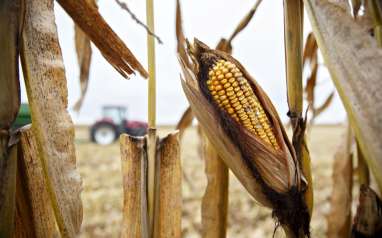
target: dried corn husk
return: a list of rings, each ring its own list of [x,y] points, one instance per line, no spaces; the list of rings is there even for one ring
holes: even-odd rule
[[[183,59],[180,54],[180,60],[183,72],[183,77],[181,81],[184,91],[194,113],[207,137],[215,148],[219,155],[238,178],[251,195],[261,204],[274,209],[274,214],[279,220],[281,224],[287,224],[292,230],[298,232],[303,225],[304,232],[308,232],[305,222],[309,222],[309,215],[306,210],[306,206],[303,200],[301,192],[305,189],[306,183],[301,173],[294,150],[287,137],[277,113],[269,99],[261,88],[252,78],[240,63],[230,56],[222,52],[211,49],[195,38],[194,45],[189,45],[188,54],[193,63],[189,68],[184,62],[188,59]],[[206,78],[208,66],[206,65],[217,59],[223,59],[235,64],[248,80],[252,88],[262,105],[273,127],[277,139],[280,144],[280,150],[276,150],[266,144],[258,137],[252,134],[238,123],[228,117],[225,112],[217,107],[202,90],[201,85]],[[293,216],[297,219],[289,219]]]

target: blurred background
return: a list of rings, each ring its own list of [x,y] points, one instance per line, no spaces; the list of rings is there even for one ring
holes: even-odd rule
[[[286,87],[284,59],[283,4],[281,0],[263,1],[255,15],[247,27],[233,42],[233,56],[237,58],[255,78],[271,98],[284,122],[287,121],[287,112]],[[147,82],[138,75],[132,76],[130,80],[123,79],[105,60],[96,47],[92,47],[93,51],[92,62],[90,69],[90,78],[88,90],[80,113],[70,112],[75,123],[84,125],[93,123],[101,114],[101,106],[106,105],[120,105],[128,107],[128,118],[147,121]],[[174,125],[188,105],[179,81],[180,70],[176,54],[175,21],[175,0],[155,1],[155,32],[162,40],[164,44],[157,44],[156,52],[157,88],[157,120],[159,125]],[[211,46],[215,46],[222,37],[228,37],[255,2],[247,0],[211,0],[207,1],[199,0],[186,0],[181,2],[183,11],[183,22],[186,37],[191,39],[196,37]],[[146,40],[146,32],[144,28],[136,24],[134,20],[112,0],[98,0],[99,10],[104,18],[143,64],[147,63]],[[60,6],[56,4],[56,19],[60,42],[62,48],[69,91],[69,108],[71,109],[80,95],[79,74],[79,69],[75,52],[73,22]],[[336,95],[330,107],[317,118],[316,123],[333,124],[341,122],[345,119],[345,114],[338,96]],[[321,92],[316,94],[316,100],[319,105],[331,92],[333,88],[329,75],[325,67],[321,67],[318,73],[317,89]],[[123,0],[141,21],[145,22],[145,2],[136,0]],[[311,31],[308,19],[305,14],[305,36]],[[22,94],[22,101],[27,101],[24,88]]]

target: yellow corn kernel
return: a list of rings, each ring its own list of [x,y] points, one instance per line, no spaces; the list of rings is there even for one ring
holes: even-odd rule
[[[207,87],[218,107],[225,111],[238,123],[242,125],[249,131],[260,138],[261,140],[270,145],[275,149],[281,149],[274,133],[274,130],[261,104],[252,89],[248,81],[238,67],[234,64],[225,60],[220,60],[211,67],[208,73]]]

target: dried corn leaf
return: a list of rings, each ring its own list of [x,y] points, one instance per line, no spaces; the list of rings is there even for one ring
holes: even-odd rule
[[[37,237],[45,238],[58,237],[59,235],[56,225],[54,214],[52,207],[46,204],[50,204],[50,200],[41,162],[39,159],[39,155],[38,148],[32,131],[29,127],[21,129],[20,135],[20,139],[18,147],[18,157],[17,198],[16,225],[15,229],[16,233],[16,237]]]
[[[80,87],[81,93],[80,97],[74,105],[73,109],[78,112],[80,110],[84,100],[88,86],[89,80],[90,69],[92,54],[92,52],[90,40],[82,30],[75,24],[75,45],[80,75],[79,73]],[[89,4],[96,8],[97,8],[97,4],[95,0],[86,0]]]
[[[239,23],[237,27],[236,27],[234,31],[228,39],[228,40],[224,38],[221,39],[216,47],[217,50],[223,51],[229,54],[233,53],[232,52],[232,42],[235,37],[243,30],[245,29],[253,17],[257,10],[262,0],[258,0],[255,4],[245,16]]]
[[[77,25],[81,28],[102,53],[105,58],[123,77],[128,78],[129,75],[134,73],[134,70],[138,71],[145,79],[149,76],[147,72],[129,49],[110,27],[99,13],[96,7],[86,1],[70,0],[58,0],[59,3],[72,18]]]
[[[335,155],[335,161],[334,161],[332,178],[334,184],[330,200],[330,204],[331,208],[329,213],[327,216],[327,223],[328,225],[327,236],[329,238],[346,237],[350,237],[352,216],[351,211],[352,200],[353,176],[353,172],[352,153],[351,149],[353,137],[350,128],[349,128],[344,138],[345,139],[338,149]]]
[[[227,43],[229,45],[231,45],[232,40],[247,26],[253,17],[257,10],[262,0],[257,0],[255,4],[250,10],[247,14],[241,21],[236,28],[230,37],[228,38]]]
[[[317,80],[318,65],[317,62],[314,66],[308,79],[307,82],[305,89],[306,94],[306,98],[308,102],[308,103],[312,108],[314,110],[315,97],[315,93],[314,92]]]
[[[306,40],[304,49],[303,54],[303,64],[304,66],[307,62],[311,62],[315,60],[316,60],[315,64],[316,63],[317,64],[317,52],[318,48],[316,40],[312,32],[310,32]]]
[[[79,66],[80,77],[79,75],[80,83],[81,94],[80,97],[75,104],[73,108],[75,111],[79,111],[81,107],[88,87],[90,68],[92,53],[91,45],[90,40],[81,29],[77,26],[75,26],[75,44],[77,56],[77,59]]]
[[[359,203],[353,225],[352,232],[352,238],[377,237],[382,237],[382,201],[372,189],[365,185],[362,185],[360,189]]]
[[[177,124],[176,127],[177,130],[179,130],[179,135],[181,141],[185,130],[192,125],[192,122],[194,118],[191,107],[188,107]]]
[[[53,0],[29,0],[26,6],[25,26],[23,30],[22,51],[21,56],[27,93],[32,115],[32,128],[36,141],[50,197],[58,226],[63,237],[75,237],[79,232],[82,220],[82,203],[80,197],[81,187],[81,179],[76,170],[76,161],[74,143],[74,127],[67,110],[67,90],[64,66],[55,23]]]
[[[333,100],[335,94],[334,90],[333,92],[328,95],[328,96],[322,104],[323,105],[321,105],[314,110],[315,116],[317,116],[327,109],[330,105]]]
[[[353,12],[353,17],[356,18],[357,18],[358,14],[359,11],[362,4],[362,0],[351,0]]]
[[[347,112],[349,116],[352,127],[364,153],[368,164],[375,176],[379,187],[382,188],[382,159],[382,141],[379,139],[382,132],[381,122],[382,124],[382,93],[382,83],[381,79],[382,71],[382,50],[379,49],[375,41],[368,33],[368,28],[360,22],[356,21],[345,11],[329,1],[322,1],[304,0],[307,11],[320,49],[324,57],[325,62],[328,67],[335,85]]]

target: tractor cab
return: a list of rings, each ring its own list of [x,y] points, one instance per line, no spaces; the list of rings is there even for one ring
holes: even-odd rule
[[[102,107],[102,117],[99,121],[98,119],[95,124],[91,126],[90,131],[91,140],[99,144],[105,145],[110,144],[118,138],[120,134],[124,133],[128,133],[134,136],[144,136],[147,131],[147,124],[143,122],[135,121],[128,121],[126,116],[127,112],[127,108],[123,106],[109,106],[111,105]]]
[[[102,109],[102,115],[103,119],[114,123],[116,125],[122,125],[126,124],[126,120],[127,108],[122,106],[104,106]]]

